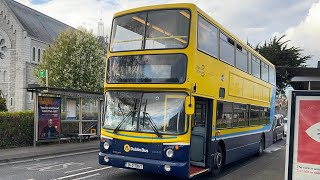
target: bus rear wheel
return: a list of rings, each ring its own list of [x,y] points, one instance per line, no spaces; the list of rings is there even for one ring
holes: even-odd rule
[[[214,166],[212,170],[212,175],[216,176],[221,172],[224,162],[224,158],[225,158],[223,149],[222,148],[220,144],[217,146],[217,150],[214,157]]]

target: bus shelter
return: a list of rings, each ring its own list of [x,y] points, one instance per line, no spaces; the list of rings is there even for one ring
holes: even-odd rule
[[[84,138],[90,139],[91,137],[100,137],[100,126],[103,108],[103,93],[89,92],[71,89],[65,89],[50,87],[42,87],[29,85],[27,89],[28,92],[32,92],[34,97],[34,147],[38,142],[59,141],[76,139],[80,141]]]

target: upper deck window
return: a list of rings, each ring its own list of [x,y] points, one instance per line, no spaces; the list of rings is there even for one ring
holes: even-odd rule
[[[186,73],[187,59],[185,55],[181,54],[168,54],[164,55],[142,55],[126,56],[110,57],[108,61],[107,72],[107,83],[146,83],[150,84],[155,83],[167,83],[165,84],[174,83],[184,83],[186,78]]]
[[[162,10],[148,11],[130,14],[115,18],[113,24],[110,48],[110,51],[114,52],[123,51],[141,50],[148,49],[168,49],[183,48],[187,47],[189,38],[190,11],[184,10],[180,10]]]
[[[235,42],[230,38],[225,35],[226,34],[220,33],[220,59],[225,62],[231,65],[234,65],[235,57],[234,51],[235,49]]]
[[[248,66],[248,57],[247,53],[248,53],[246,49],[242,48],[243,47],[238,44],[237,43],[236,58],[236,67],[237,67],[242,70],[246,72],[247,72]]]
[[[258,78],[261,78],[260,69],[260,61],[257,57],[252,55],[252,67],[251,65],[252,69],[252,75]]]
[[[210,23],[200,16],[198,16],[198,49],[212,56],[217,57],[218,57],[218,29],[214,26],[210,24]]]
[[[269,81],[269,76],[268,71],[269,73],[269,68],[267,64],[263,62],[261,62],[261,79],[267,82]]]
[[[275,75],[276,73],[274,68],[270,66],[269,67],[269,82],[273,84],[275,84],[275,79],[276,79]]]

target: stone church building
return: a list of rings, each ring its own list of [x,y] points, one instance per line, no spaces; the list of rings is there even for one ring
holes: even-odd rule
[[[9,111],[14,111],[29,110],[33,109],[33,94],[26,91],[28,84],[33,84],[38,83],[38,79],[35,75],[34,70],[42,58],[43,53],[48,46],[53,43],[58,34],[70,26],[67,25],[48,16],[12,0],[0,0],[0,89],[2,92],[2,96],[7,100],[7,107]]]

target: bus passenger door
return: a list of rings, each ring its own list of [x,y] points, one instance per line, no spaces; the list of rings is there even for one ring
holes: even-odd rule
[[[196,96],[195,103],[195,112],[192,123],[191,141],[190,164],[196,166],[205,167],[206,163],[206,157],[208,157],[208,152],[210,152],[208,149],[211,142],[211,133],[212,115],[211,117],[212,111],[212,105],[210,105],[209,104],[210,101],[211,103],[214,101],[203,98],[197,98]],[[210,138],[210,143],[209,141]]]

